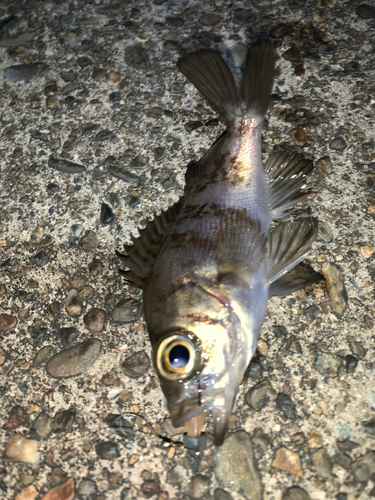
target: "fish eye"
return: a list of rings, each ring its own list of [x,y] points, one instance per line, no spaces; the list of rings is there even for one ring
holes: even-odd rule
[[[193,372],[196,367],[199,360],[199,349],[196,342],[190,338],[190,335],[179,333],[174,334],[172,333],[162,339],[156,349],[155,364],[160,375],[169,380],[179,380],[188,378]]]

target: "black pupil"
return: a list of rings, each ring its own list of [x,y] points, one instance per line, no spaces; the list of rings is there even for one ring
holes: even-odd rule
[[[186,367],[189,361],[190,356],[188,348],[183,345],[180,344],[176,345],[170,350],[169,355],[169,359],[171,366],[177,369],[178,368],[182,368]]]

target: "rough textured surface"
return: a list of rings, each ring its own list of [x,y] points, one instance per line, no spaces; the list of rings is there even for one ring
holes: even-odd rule
[[[0,498],[41,498],[49,491],[72,480],[77,498],[99,500],[151,498],[161,500],[199,497],[240,500],[251,491],[251,484],[242,495],[234,485],[245,479],[240,475],[224,486],[215,475],[214,449],[208,425],[206,450],[194,482],[182,446],[182,430],[171,427],[155,371],[149,363],[152,355],[140,307],[141,293],[125,287],[115,269],[120,265],[115,255],[145,221],[171,205],[181,195],[188,161],[199,158],[225,128],[221,118],[176,69],[176,60],[187,51],[203,48],[219,50],[239,77],[248,45],[260,34],[271,34],[279,52],[274,91],[263,137],[264,158],[277,149],[295,150],[315,159],[318,168],[308,184],[312,194],[296,209],[297,216],[313,215],[319,222],[319,236],[309,259],[316,271],[324,270],[330,281],[328,292],[322,283],[288,297],[270,299],[257,353],[240,390],[230,423],[231,431],[245,431],[250,437],[265,499],[364,500],[374,495],[375,405],[374,345],[375,89],[375,6],[355,0],[233,0],[190,0],[64,1],[8,0],[0,3],[0,105],[1,109],[0,222],[0,447],[3,451],[15,435],[38,442],[39,464],[0,460]],[[48,360],[55,354],[85,342],[94,335],[103,344],[97,361],[83,374],[70,378],[51,378],[46,369]],[[302,476],[271,466],[279,449],[288,450],[300,459]],[[106,312],[88,316],[91,333],[83,320],[91,310]],[[224,446],[234,444],[234,433]]]

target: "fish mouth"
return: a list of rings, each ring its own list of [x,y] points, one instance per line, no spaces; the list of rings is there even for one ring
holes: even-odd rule
[[[208,409],[198,405],[198,401],[196,402],[190,401],[188,405],[184,404],[176,406],[172,409],[171,414],[172,423],[174,427],[179,427],[184,425],[188,436],[194,438],[199,438],[202,432],[204,426],[207,413],[211,413],[213,417],[213,428],[214,442],[217,447],[223,444],[229,426],[229,422],[232,410],[234,397],[230,402],[221,397],[220,406],[217,406],[217,400],[215,401],[216,405],[212,406]]]

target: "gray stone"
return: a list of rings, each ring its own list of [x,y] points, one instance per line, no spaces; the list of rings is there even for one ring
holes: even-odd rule
[[[112,165],[108,168],[108,172],[114,176],[115,177],[135,186],[137,186],[139,182],[139,177],[136,175],[132,173],[125,168],[121,166],[116,165]]]
[[[270,401],[272,399],[276,398],[277,392],[273,388],[269,380],[264,380],[253,387],[248,391],[246,395],[245,400],[254,411],[259,411],[265,407]]]
[[[239,431],[227,436],[222,446],[214,448],[214,471],[217,479],[223,487],[236,492],[247,500],[262,500],[263,496],[263,489],[259,472],[250,437],[245,431]]]
[[[331,476],[332,468],[332,464],[327,452],[325,448],[321,448],[315,452],[312,456],[312,460],[315,467],[317,471],[318,475],[324,479],[329,479]]]
[[[107,441],[105,442],[100,442],[96,447],[96,452],[100,458],[110,460],[112,460],[119,457],[119,454],[116,443],[112,441]]]
[[[130,45],[125,48],[125,58],[126,62],[129,66],[134,67],[140,69],[145,69],[148,65],[148,61],[144,46],[140,44],[136,44],[134,45]]]
[[[35,36],[35,32],[25,32],[14,36],[10,36],[4,37],[0,39],[0,46],[5,47],[17,47],[21,45],[23,45],[32,40]]]
[[[147,354],[143,351],[139,351],[128,357],[127,357],[121,365],[126,375],[131,378],[138,378],[144,375],[148,370],[150,366],[150,360]]]
[[[315,368],[321,375],[331,377],[337,377],[338,373],[342,367],[343,361],[341,357],[337,355],[331,353],[325,352],[318,352],[316,356],[315,363]]]
[[[75,376],[84,373],[93,365],[100,355],[102,343],[99,339],[90,339],[57,354],[50,359],[47,365],[47,371],[49,375],[55,378],[62,378]]]
[[[90,251],[95,251],[98,245],[98,237],[97,235],[94,231],[90,230],[85,233],[85,234],[79,242],[78,245],[81,248]]]
[[[290,488],[289,488],[284,492],[282,496],[282,500],[310,500],[310,497],[306,491],[302,488],[298,486],[294,486]]]
[[[84,165],[78,164],[74,162],[61,158],[50,157],[48,161],[48,164],[50,167],[62,172],[70,174],[75,174],[83,172],[86,168]]]
[[[353,463],[352,470],[354,477],[358,482],[362,483],[366,483],[375,472],[375,451],[371,451],[365,455],[361,456]]]
[[[327,263],[322,266],[322,272],[326,279],[327,283],[327,287],[329,298],[329,303],[331,308],[333,312],[337,317],[341,317],[344,313],[347,307],[348,299],[348,295],[345,286],[341,269],[335,264],[331,263]]]
[[[137,321],[142,315],[142,307],[141,303],[137,300],[133,298],[128,298],[122,300],[117,303],[113,311],[112,316],[114,321],[121,323],[131,323]]]

